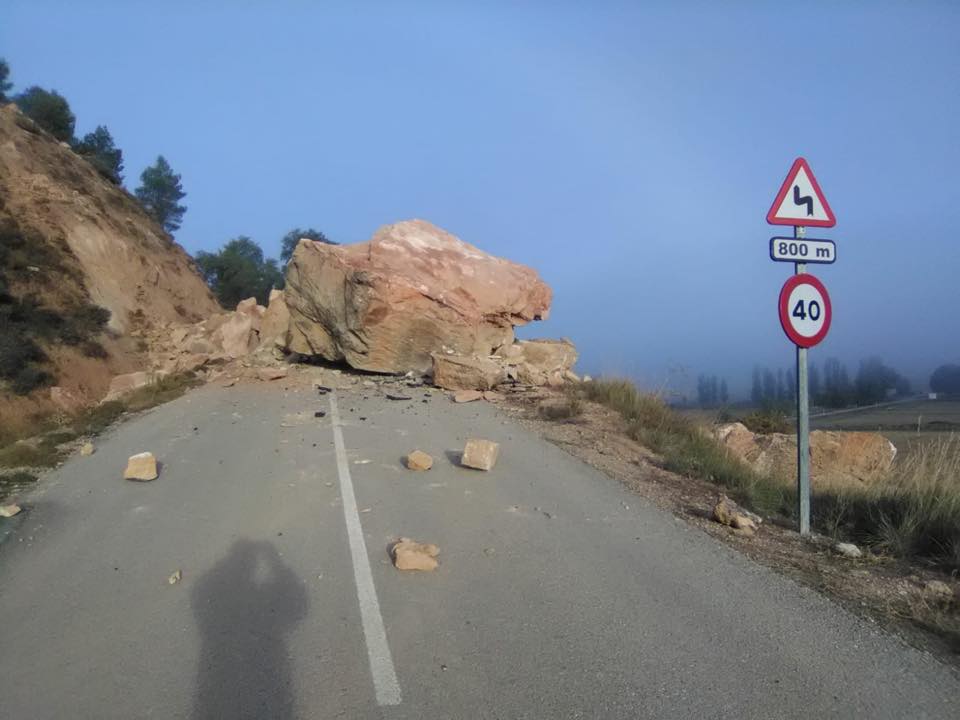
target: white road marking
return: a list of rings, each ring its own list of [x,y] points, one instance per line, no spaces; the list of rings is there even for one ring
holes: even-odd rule
[[[380,706],[401,704],[401,693],[389,647],[370,566],[345,449],[335,391],[329,395],[331,419],[343,507],[362,622],[377,702]]]

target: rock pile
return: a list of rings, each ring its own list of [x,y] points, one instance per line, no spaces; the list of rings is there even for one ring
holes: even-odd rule
[[[814,431],[810,433],[811,456],[811,476],[822,488],[828,485],[845,486],[862,486],[871,484],[881,478],[889,471],[896,456],[896,447],[879,433]],[[753,467],[757,472],[784,478],[794,477],[797,455],[796,436],[784,434],[755,434],[739,422],[717,426],[713,435],[735,454]]]
[[[502,384],[509,382],[525,385],[561,385],[567,382],[577,382],[581,379],[571,370],[577,359],[576,347],[568,340],[537,339],[526,341],[517,341],[497,349],[497,353],[484,357],[459,355],[451,352],[431,353],[434,385],[451,390],[490,390]]]

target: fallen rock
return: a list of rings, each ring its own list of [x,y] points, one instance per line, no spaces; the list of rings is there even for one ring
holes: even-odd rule
[[[883,477],[890,469],[896,455],[896,447],[880,433],[855,432],[814,431],[810,433],[811,455],[811,474],[821,486],[861,486],[868,485]],[[794,477],[796,463],[796,437],[791,434],[754,434],[740,422],[718,426],[714,431],[714,437],[759,473],[787,478]]]
[[[178,569],[168,577],[168,584],[173,585],[179,583],[182,579],[182,571]]]
[[[258,305],[257,301],[255,297],[251,297],[244,300],[240,301],[236,307],[236,312],[258,318],[262,317],[266,310],[265,307]]]
[[[453,396],[454,403],[464,403],[476,401],[482,399],[485,394],[483,391],[477,390],[462,390],[454,392]]]
[[[434,571],[438,566],[439,547],[433,544],[425,544],[414,541],[408,538],[401,538],[390,548],[390,554],[395,567],[400,570],[407,570]]]
[[[270,292],[269,303],[261,319],[260,336],[260,346],[273,345],[284,347],[288,344],[288,332],[290,316],[284,297],[283,291],[274,289]]]
[[[480,439],[469,439],[466,444],[460,462],[463,466],[486,471],[492,470],[498,458],[499,450],[499,444],[488,440]]]
[[[158,477],[157,465],[156,460],[153,454],[149,452],[144,452],[132,456],[128,459],[128,463],[124,473],[124,478],[129,480],[142,481],[152,481]]]
[[[257,347],[259,340],[259,336],[256,330],[259,326],[259,318],[253,315],[242,313],[233,313],[214,331],[212,336],[213,342],[219,345],[227,356],[231,358],[237,358],[244,357]]]
[[[757,524],[751,519],[745,515],[740,513],[736,513],[731,517],[730,525],[737,530],[748,530],[751,534],[757,530]]]
[[[489,402],[500,402],[504,400],[505,396],[499,392],[493,391],[488,390],[483,392],[483,399]]]
[[[0,517],[9,518],[13,517],[20,513],[22,509],[19,505],[15,504],[9,504],[0,506]]]
[[[415,450],[406,457],[406,464],[407,468],[416,471],[425,471],[431,469],[433,462],[433,458],[428,454],[419,450]]]
[[[260,380],[269,381],[286,378],[288,375],[288,368],[284,367],[266,367],[257,369],[257,376]]]
[[[853,559],[861,558],[863,553],[858,546],[852,543],[840,542],[834,545],[834,551],[845,557]]]
[[[436,386],[450,390],[491,390],[505,380],[507,375],[505,367],[495,360],[484,357],[453,355],[442,353],[434,353],[432,357],[433,381]]]
[[[118,399],[124,395],[154,383],[169,373],[162,371],[154,371],[152,372],[142,371],[115,376],[110,383],[107,394],[102,401],[105,402]]]
[[[723,525],[732,526],[733,518],[736,513],[736,505],[725,495],[721,495],[718,501],[715,505],[712,512],[712,516],[714,520]]]
[[[320,356],[331,361],[345,361],[356,369],[389,373],[424,372],[431,368],[431,355],[447,348],[460,355],[482,357],[514,340],[513,326],[548,317],[552,291],[531,268],[489,255],[425,221],[413,220],[382,227],[369,242],[338,246],[301,239],[288,266],[284,295],[290,315],[289,349],[300,354]]]
[[[89,442],[82,445],[78,453],[82,456],[91,456],[95,451],[93,444]]]
[[[954,592],[950,585],[943,581],[937,580],[926,581],[923,587],[924,594],[933,599],[943,601],[951,600],[954,596]]]

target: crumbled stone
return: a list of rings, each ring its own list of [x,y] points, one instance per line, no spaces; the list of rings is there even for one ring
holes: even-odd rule
[[[128,460],[128,464],[124,473],[124,478],[129,480],[142,481],[152,481],[158,477],[157,465],[156,460],[153,454],[149,452],[144,452],[131,456]]]
[[[499,444],[488,440],[480,439],[469,439],[466,444],[460,461],[463,466],[486,471],[492,470],[498,458],[499,450]]]
[[[286,378],[288,374],[288,368],[284,367],[267,367],[261,368],[257,371],[257,376],[260,380],[269,381]]]
[[[390,548],[390,554],[396,568],[400,570],[407,570],[434,571],[438,566],[439,547],[433,544],[426,544],[417,542],[408,538],[401,538]]]
[[[433,462],[433,458],[428,454],[420,450],[416,450],[407,455],[406,460],[406,465],[408,469],[419,471],[425,471],[431,469]]]
[[[854,559],[862,557],[862,552],[858,546],[852,543],[841,542],[834,545],[834,549],[837,553],[845,557]]]
[[[91,456],[95,451],[93,444],[89,442],[82,445],[79,452],[81,456]]]
[[[457,403],[461,403],[472,402],[481,399],[484,395],[483,391],[477,390],[460,390],[453,393],[453,400]]]

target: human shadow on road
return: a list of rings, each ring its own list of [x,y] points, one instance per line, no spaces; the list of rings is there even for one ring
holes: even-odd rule
[[[234,543],[227,555],[199,579],[192,593],[191,603],[201,637],[201,647],[192,718],[198,720],[264,718],[287,720],[295,717],[295,702],[290,660],[285,638],[306,615],[308,606],[307,593],[299,578],[281,559],[274,546],[270,542],[241,540]]]

